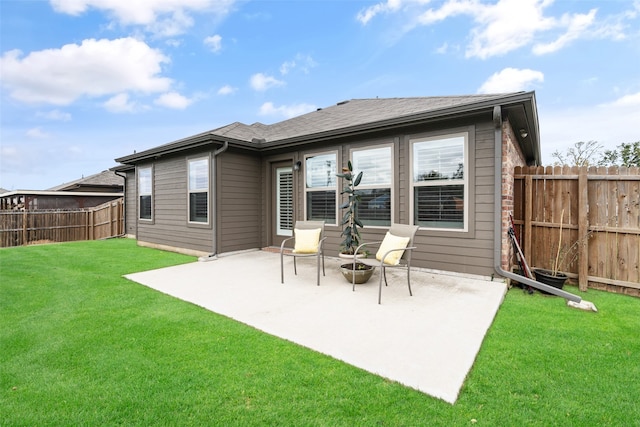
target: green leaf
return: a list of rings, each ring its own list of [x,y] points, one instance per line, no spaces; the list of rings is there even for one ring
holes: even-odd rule
[[[348,164],[348,169],[351,173],[353,170],[353,169],[351,161],[349,159]]]
[[[349,207],[350,202],[348,201],[345,202],[338,207],[341,209],[343,209]]]
[[[354,186],[358,186],[360,183],[363,176],[363,171],[361,171],[357,176],[354,183]]]

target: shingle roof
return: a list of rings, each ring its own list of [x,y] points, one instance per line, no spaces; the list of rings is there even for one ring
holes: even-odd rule
[[[105,187],[122,187],[124,184],[124,177],[117,175],[112,171],[106,170],[99,173],[85,177],[50,188],[48,191],[59,191],[72,190],[81,187],[85,187],[89,186],[94,187],[98,186]]]
[[[367,99],[354,99],[338,103],[332,106],[269,125],[258,123],[247,125],[237,122],[212,131],[212,134],[249,142],[255,139],[262,139],[268,143],[303,136],[370,124],[386,120],[395,119],[461,106],[504,97],[504,94],[494,95],[477,95],[430,97]]]
[[[119,163],[130,164],[167,154],[209,145],[218,145],[225,142],[247,150],[256,151],[301,143],[310,143],[323,139],[422,122],[437,118],[458,116],[469,113],[491,110],[496,106],[513,106],[525,110],[527,115],[526,119],[533,141],[539,145],[537,115],[534,92],[517,92],[498,94],[482,94],[455,96],[394,98],[352,99],[296,117],[269,125],[258,123],[248,125],[237,122],[140,152],[114,159]],[[534,157],[539,158],[534,149]]]

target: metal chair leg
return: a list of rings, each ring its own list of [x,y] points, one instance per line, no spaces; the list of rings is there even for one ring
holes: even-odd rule
[[[297,275],[296,257],[294,255],[293,259],[294,263],[294,274]]]
[[[410,268],[408,264],[407,267],[407,276],[409,292],[410,296],[412,296],[412,293],[410,281]]]
[[[281,283],[284,283],[284,273],[283,258],[283,254],[282,250],[280,254],[281,268]]]
[[[385,276],[385,284],[386,282],[386,274],[385,270],[387,270],[383,267],[381,267],[383,271],[382,271],[380,275],[379,286],[379,295],[378,302],[379,306],[381,304],[381,300],[382,284],[383,276]]]

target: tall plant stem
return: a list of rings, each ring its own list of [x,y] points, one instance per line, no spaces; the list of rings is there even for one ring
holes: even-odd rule
[[[562,236],[563,224],[564,208],[561,212],[560,224],[559,233],[559,240],[558,244],[557,253],[553,270],[553,276],[556,276],[558,271],[558,266],[561,249]]]

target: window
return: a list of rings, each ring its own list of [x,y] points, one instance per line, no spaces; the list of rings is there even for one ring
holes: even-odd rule
[[[377,148],[356,150],[352,151],[352,162],[355,175],[362,171],[364,175],[358,188],[361,198],[358,210],[358,216],[365,226],[391,226],[391,212],[393,168],[392,146],[385,146]]]
[[[306,220],[323,220],[329,224],[336,224],[337,200],[337,189],[336,166],[337,152],[306,156],[305,160],[305,178]]]
[[[142,168],[138,170],[138,183],[139,205],[139,219],[152,220],[152,170],[151,166],[146,168]]]
[[[188,185],[189,199],[189,222],[204,223],[208,223],[208,208],[209,204],[208,200],[209,188],[209,158],[200,158],[188,161],[188,167],[189,181]]]
[[[277,222],[276,231],[277,235],[289,236],[293,236],[294,221],[293,198],[294,191],[293,182],[293,176],[292,167],[276,168],[277,191],[276,198]]]
[[[413,218],[414,224],[429,228],[440,229],[467,230],[467,212],[468,172],[467,158],[468,132],[439,137],[412,140],[412,181],[413,203]]]

